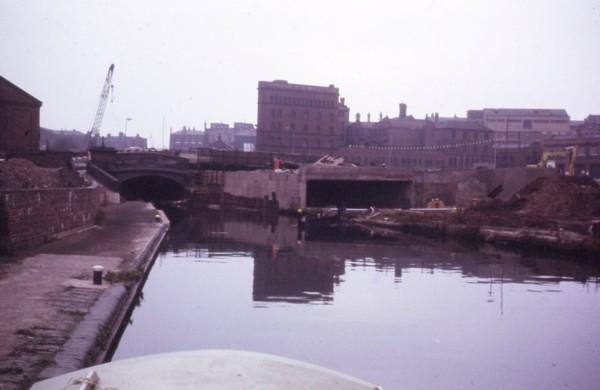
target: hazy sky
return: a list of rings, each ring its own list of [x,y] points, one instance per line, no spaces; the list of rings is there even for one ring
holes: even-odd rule
[[[123,132],[126,117],[132,117],[127,133],[151,137],[155,146],[162,146],[162,121],[165,116],[165,143],[171,127],[176,130],[185,125],[201,128],[204,122],[256,122],[257,84],[259,80],[285,79],[295,83],[338,86],[353,113],[397,115],[398,103],[407,102],[409,113],[419,117],[438,111],[442,116],[463,115],[467,109],[489,107],[565,108],[574,120],[592,113],[600,114],[600,0],[534,0],[377,1],[329,0],[168,1],[0,0],[0,74],[43,101],[41,123],[44,127],[90,130],[108,66],[114,62],[114,102],[107,107],[101,134]]]

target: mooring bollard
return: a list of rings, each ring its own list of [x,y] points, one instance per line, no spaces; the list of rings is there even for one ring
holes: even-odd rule
[[[93,267],[93,284],[96,285],[100,285],[102,284],[103,274],[104,267],[100,265],[96,265],[94,266]]]

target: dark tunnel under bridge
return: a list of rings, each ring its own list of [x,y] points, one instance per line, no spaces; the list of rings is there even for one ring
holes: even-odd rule
[[[153,201],[172,201],[184,199],[187,193],[187,189],[184,185],[173,179],[155,175],[143,175],[130,178],[121,182],[119,188],[120,195],[126,200],[143,200],[148,202]]]
[[[367,208],[372,206],[379,208],[407,208],[411,207],[411,201],[412,181],[396,181],[392,180],[388,181],[366,180],[308,180],[306,188],[306,203],[307,207],[343,206],[347,208]]]

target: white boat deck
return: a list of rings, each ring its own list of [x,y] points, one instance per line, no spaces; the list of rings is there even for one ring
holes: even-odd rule
[[[38,382],[33,386],[31,390],[84,389],[148,390],[157,389],[194,389],[213,390],[244,389],[248,390],[259,389],[263,390],[278,389],[323,389],[332,390],[339,389],[354,390],[381,389],[376,386],[344,374],[302,362],[270,355],[249,352],[226,350],[203,350],[162,354],[122,360],[91,367]],[[89,382],[96,380],[95,375],[98,381],[94,386],[89,386]]]

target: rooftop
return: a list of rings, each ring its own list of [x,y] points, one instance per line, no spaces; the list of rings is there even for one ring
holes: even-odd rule
[[[41,106],[42,102],[38,99],[23,90],[5,78],[0,75],[0,100],[25,104],[37,106]]]
[[[519,108],[484,108],[483,113],[485,117],[495,116],[508,117],[533,117],[538,116],[564,118],[569,118],[569,117],[565,109],[548,109],[526,108],[523,109]]]
[[[259,89],[270,89],[303,91],[312,92],[333,94],[337,95],[339,93],[338,89],[332,83],[328,86],[317,86],[301,84],[297,84],[289,83],[285,80],[275,80],[273,81],[259,81]]]

